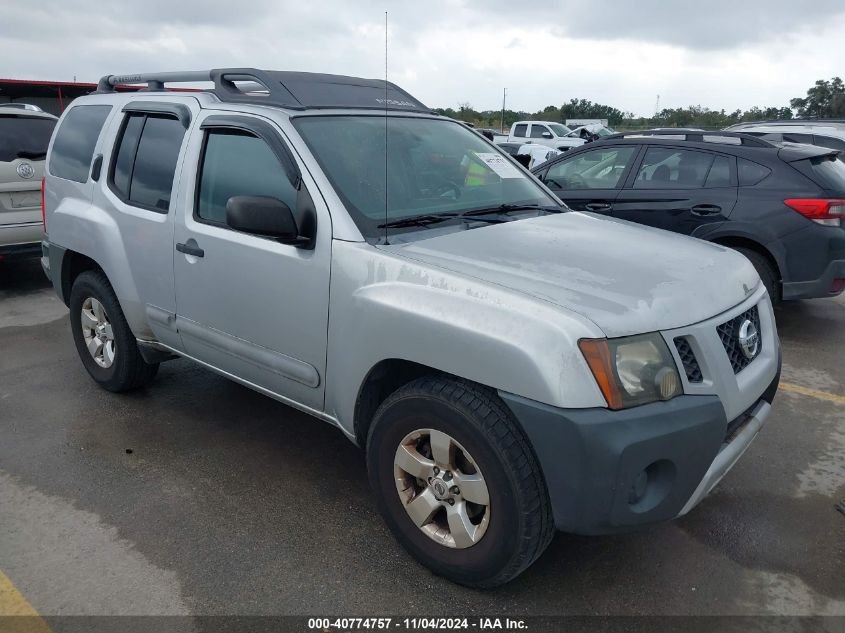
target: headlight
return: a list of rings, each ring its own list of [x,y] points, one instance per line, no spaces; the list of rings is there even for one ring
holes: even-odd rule
[[[579,346],[610,408],[621,409],[661,400],[668,400],[681,393],[681,382],[672,356],[665,342],[658,333],[611,339],[583,339],[579,341]]]

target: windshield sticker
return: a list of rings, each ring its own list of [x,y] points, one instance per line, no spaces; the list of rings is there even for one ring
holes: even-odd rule
[[[497,153],[489,152],[474,152],[475,156],[483,162],[501,178],[520,178],[524,176],[518,169],[501,155]]]

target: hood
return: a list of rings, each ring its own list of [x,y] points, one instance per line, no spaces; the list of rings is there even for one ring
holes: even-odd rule
[[[399,255],[529,295],[577,313],[592,321],[609,337],[621,336],[682,327],[710,318],[737,305],[758,288],[759,276],[746,258],[732,250],[689,237],[587,213],[567,212],[467,230],[386,248]]]

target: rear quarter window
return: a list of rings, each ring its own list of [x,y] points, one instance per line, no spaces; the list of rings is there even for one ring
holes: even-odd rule
[[[51,152],[48,167],[49,173],[56,177],[83,183],[87,181],[96,143],[104,123],[113,106],[108,105],[80,105],[72,108],[62,121],[57,131]]]
[[[771,174],[771,169],[757,163],[744,159],[738,158],[738,180],[740,186],[752,186],[758,184]]]

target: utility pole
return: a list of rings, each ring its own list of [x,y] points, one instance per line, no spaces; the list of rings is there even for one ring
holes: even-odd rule
[[[503,88],[503,101],[501,117],[500,126],[500,131],[504,134],[504,118],[505,112],[506,96],[507,88]]]
[[[655,115],[656,117],[659,112],[659,102],[660,96],[661,95],[657,94],[655,106]]]

